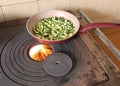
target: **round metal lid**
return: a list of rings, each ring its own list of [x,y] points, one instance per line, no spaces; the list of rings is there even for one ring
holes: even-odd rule
[[[56,76],[64,76],[65,75],[71,70],[72,66],[72,62],[71,58],[67,55],[63,53],[57,52],[55,53],[54,53],[50,55],[45,59],[43,63],[43,67],[47,74],[48,73],[49,75]]]

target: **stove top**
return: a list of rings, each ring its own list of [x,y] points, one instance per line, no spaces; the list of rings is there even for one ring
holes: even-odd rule
[[[50,63],[48,62],[41,62],[35,61],[30,58],[28,54],[29,49],[33,46],[40,43],[31,37],[28,33],[25,26],[25,22],[22,22],[20,25],[18,22],[14,21],[9,23],[3,24],[3,25],[1,29],[0,27],[0,86],[95,86],[109,80],[109,78],[108,76],[94,56],[82,40],[80,34],[76,34],[74,37],[63,43],[58,44],[54,44],[50,45],[52,48],[54,53],[55,52],[61,53],[67,55],[67,59],[69,59],[70,58],[72,66],[72,68],[70,64],[69,66],[71,70],[65,75],[63,76],[57,76],[53,73],[55,73],[58,71],[59,74],[59,71],[49,69],[49,66],[46,65]],[[80,15],[83,19],[84,18],[84,22],[87,22],[89,22],[88,21],[82,12]],[[47,56],[50,57],[47,59],[52,60],[50,58],[56,58],[52,56]],[[81,18],[80,21],[82,25],[83,21]],[[3,26],[8,25],[8,27],[3,27]],[[60,54],[59,56],[55,56],[57,57],[61,57]],[[52,74],[48,74],[50,73],[51,70],[52,72]],[[62,70],[60,67],[59,70]],[[58,60],[57,58],[54,60]],[[54,75],[56,76],[51,76]],[[44,67],[43,65],[44,63]]]
[[[94,86],[97,84],[99,84],[108,80],[108,76],[107,75],[101,67],[97,61],[94,57],[81,39],[79,34],[78,34],[71,39],[63,43],[59,44],[49,45],[52,46],[54,48],[54,52],[60,52],[64,53],[69,56],[72,60],[72,68],[70,72],[67,75],[59,77],[55,77],[48,74],[44,71],[42,64],[42,62],[36,62],[29,58],[28,53],[29,48],[35,44],[41,44],[38,42],[29,35],[25,28],[25,24],[23,25],[15,26],[8,28],[1,28],[0,31],[0,76],[0,85],[3,86]]]

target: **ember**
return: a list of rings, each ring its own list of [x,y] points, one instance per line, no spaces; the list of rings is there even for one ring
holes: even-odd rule
[[[42,45],[36,45],[32,47],[29,51],[29,54],[30,58],[36,61],[43,61],[48,55],[52,54],[53,51],[51,47],[50,46],[41,44]]]

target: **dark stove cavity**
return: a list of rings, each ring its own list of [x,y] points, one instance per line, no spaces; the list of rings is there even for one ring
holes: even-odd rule
[[[44,70],[49,74],[53,76],[58,76],[56,77],[60,76],[63,76],[67,74],[68,74],[72,67],[72,61],[69,56],[63,53],[57,52],[55,53],[54,53],[50,55],[44,60],[43,65]]]

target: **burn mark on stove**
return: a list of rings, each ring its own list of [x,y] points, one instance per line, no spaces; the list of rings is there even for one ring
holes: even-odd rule
[[[62,84],[69,82],[70,78],[68,77],[63,78],[62,81],[61,79],[59,83],[63,83]]]
[[[88,78],[89,74],[87,73],[83,75],[85,76],[83,77]]]
[[[82,79],[79,75],[78,78],[80,81]]]
[[[92,77],[92,78],[96,78],[95,72],[92,70],[91,69],[90,74]]]
[[[95,72],[92,70],[91,69],[88,73],[84,74],[84,77],[87,78],[89,77],[96,78]]]
[[[99,83],[100,85],[99,81],[93,80],[95,81],[90,81],[92,80],[89,81],[87,86],[95,86]]]
[[[108,77],[107,73],[103,72],[105,73],[102,73],[102,74],[106,80],[104,81],[106,81],[110,80],[109,75]]]
[[[116,72],[120,75],[120,71]]]
[[[112,65],[108,67],[111,69],[114,69],[113,65]]]
[[[87,64],[90,65],[91,64],[88,60]]]

